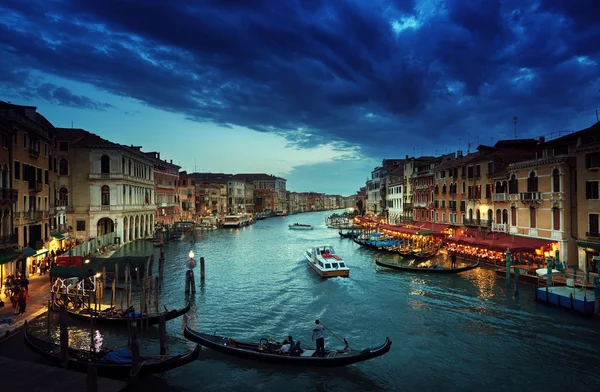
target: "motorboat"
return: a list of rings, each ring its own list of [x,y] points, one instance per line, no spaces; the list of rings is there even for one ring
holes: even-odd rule
[[[289,229],[294,230],[313,230],[314,228],[313,226],[308,224],[295,223],[293,224],[288,225]]]
[[[305,253],[305,257],[312,269],[316,271],[322,278],[339,277],[349,277],[350,270],[341,257],[336,254],[334,248],[331,246],[321,246],[307,249]]]

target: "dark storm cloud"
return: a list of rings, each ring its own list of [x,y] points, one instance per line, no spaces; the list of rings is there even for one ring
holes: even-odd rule
[[[226,0],[165,2],[161,0],[98,1],[7,1],[0,8],[5,17],[0,22],[0,80],[7,76],[24,82],[19,91],[30,88],[40,98],[74,106],[102,108],[106,106],[61,88],[40,83],[32,88],[27,76],[35,70],[81,81],[118,95],[132,97],[154,107],[181,114],[194,121],[241,126],[285,136],[291,144],[304,147],[335,141],[337,146],[358,145],[368,155],[401,155],[425,144],[430,151],[456,147],[456,138],[478,134],[482,142],[512,136],[512,115],[519,115],[521,136],[535,136],[569,127],[590,125],[598,102],[600,25],[596,19],[600,6],[593,0],[526,2],[518,0],[476,2],[459,0],[435,1],[316,1]]]

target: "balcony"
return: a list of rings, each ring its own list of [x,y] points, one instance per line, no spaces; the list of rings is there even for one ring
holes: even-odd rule
[[[38,158],[41,152],[35,149],[30,147],[29,150],[29,154],[31,157]]]
[[[523,193],[519,193],[519,200],[523,201],[524,202],[538,201],[542,200],[542,196],[540,192],[521,192]]]
[[[16,245],[18,245],[18,235],[16,234],[9,234],[11,235],[0,236],[0,248],[4,248]]]
[[[428,207],[428,203],[426,202],[415,202],[414,205],[415,208],[426,208]]]
[[[495,202],[502,202],[509,201],[509,195],[505,193],[493,193],[492,196],[492,201]]]
[[[29,192],[41,192],[43,189],[43,184],[40,182],[29,181]]]
[[[68,203],[68,200],[62,200],[58,199],[60,200],[55,200],[54,205],[54,206],[58,208],[59,207],[67,207]]]
[[[16,189],[0,189],[0,202],[5,203],[12,203],[18,200],[18,190]]]
[[[598,232],[586,232],[586,237],[596,239],[600,239],[600,233]]]
[[[406,210],[412,210],[413,208],[413,203],[404,203],[403,205],[403,209]]]
[[[466,226],[481,226],[483,222],[482,220],[472,219],[465,219],[464,224]]]
[[[507,233],[508,231],[508,224],[506,223],[492,223],[491,228],[492,232],[498,232]]]
[[[27,219],[32,222],[42,220],[43,216],[43,211],[31,210],[24,213],[24,214],[26,218]]]

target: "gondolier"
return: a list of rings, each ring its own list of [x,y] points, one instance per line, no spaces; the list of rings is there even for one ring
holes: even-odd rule
[[[324,336],[323,332],[324,330],[324,326],[320,323],[319,319],[315,320],[315,326],[313,329],[312,340],[316,342],[316,355],[317,357],[321,357],[325,356],[324,341]]]

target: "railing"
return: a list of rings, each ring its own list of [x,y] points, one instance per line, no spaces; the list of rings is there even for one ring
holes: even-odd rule
[[[29,155],[36,158],[39,157],[40,153],[41,152],[35,149],[30,147],[29,150]]]
[[[493,193],[492,196],[492,201],[496,202],[507,201],[508,201],[508,194],[504,193]]]
[[[68,204],[68,200],[62,200],[58,199],[60,200],[55,200],[54,205],[56,207],[66,207]]]
[[[111,208],[111,206],[109,205],[101,205],[101,210],[106,211],[110,210]]]
[[[406,210],[414,209],[413,208],[413,203],[404,203],[403,205],[403,209]]]
[[[522,201],[532,201],[541,200],[542,196],[540,192],[521,192],[523,193],[519,193],[519,199]]]
[[[43,215],[43,211],[31,210],[25,213],[25,214],[28,220],[33,221],[37,221],[41,220]]]
[[[465,219],[464,224],[466,225],[475,226],[479,226],[481,225],[483,221],[482,220],[472,219]]]
[[[18,234],[9,234],[11,235],[0,236],[0,246],[4,247],[7,246],[14,245],[18,244]]]
[[[428,203],[426,202],[415,202],[414,205],[414,207],[421,208],[426,208],[428,207]]]
[[[18,190],[16,189],[11,189],[3,188],[5,189],[0,189],[0,201],[3,202],[13,203],[13,202],[17,201],[18,197]]]
[[[591,238],[600,238],[600,233],[598,232],[586,232],[586,237]]]
[[[508,224],[506,223],[492,223],[491,228],[492,232],[501,232],[505,233],[508,232]]]
[[[40,182],[34,182],[30,181],[29,184],[29,191],[32,192],[41,192],[43,188],[43,184]]]

